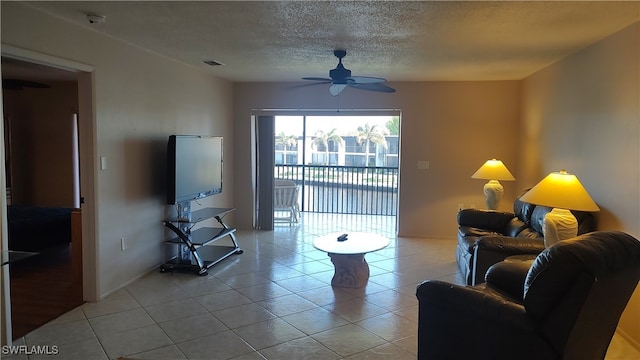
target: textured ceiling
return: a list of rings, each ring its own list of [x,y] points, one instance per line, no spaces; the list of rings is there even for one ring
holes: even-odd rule
[[[458,80],[488,80],[521,79],[551,63],[601,39],[640,19],[640,2],[585,2],[393,1],[389,2],[377,1],[265,1],[257,2],[235,1],[160,1],[72,1],[68,2],[46,1],[27,4],[81,25],[181,62],[190,64],[223,78],[234,81],[296,81],[305,75],[326,77],[337,61],[332,52],[335,48],[349,51],[343,63],[356,75],[383,77],[391,81]],[[90,24],[86,18],[87,12],[106,16],[106,23]],[[203,64],[203,60],[215,60],[225,65],[213,67]]]

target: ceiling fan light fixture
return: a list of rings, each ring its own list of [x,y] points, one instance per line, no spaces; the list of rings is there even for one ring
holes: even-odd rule
[[[329,91],[332,96],[336,96],[340,94],[347,86],[346,84],[333,84],[329,87]]]

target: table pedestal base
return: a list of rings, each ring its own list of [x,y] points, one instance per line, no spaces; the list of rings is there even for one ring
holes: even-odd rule
[[[365,254],[341,254],[329,253],[329,255],[335,268],[335,272],[330,285],[337,287],[354,288],[362,288],[367,284],[370,273],[369,267],[364,257]]]

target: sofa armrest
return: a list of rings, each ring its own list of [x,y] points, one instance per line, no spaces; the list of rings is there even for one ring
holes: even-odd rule
[[[496,236],[505,235],[500,233],[499,233],[485,229],[477,228],[462,225],[458,227],[458,235],[461,236],[465,237],[472,236],[478,238],[486,236]]]
[[[505,261],[499,262],[491,266],[487,271],[485,276],[486,286],[504,294],[511,298],[518,303],[522,304],[524,296],[524,286],[527,274],[531,266],[532,261],[513,261],[506,259]]]
[[[509,256],[526,254],[537,255],[545,249],[544,242],[540,237],[535,239],[525,238],[517,238],[502,236],[486,236],[479,239],[475,245],[473,271],[473,286],[484,282],[484,278],[487,271],[492,265],[502,261]]]
[[[533,329],[523,306],[504,297],[476,288],[468,286],[463,286],[436,280],[427,280],[417,286],[416,294],[421,311],[425,308],[431,309],[435,317],[439,312],[434,308],[439,308],[443,311],[453,311],[458,314],[452,317],[458,319],[467,319],[472,316],[477,320],[493,320],[511,326],[515,325],[529,330]],[[443,316],[445,321],[451,323],[451,317]],[[467,316],[461,316],[462,312]]]
[[[482,354],[485,358],[507,358],[500,352],[522,353],[522,339],[529,341],[536,331],[531,318],[527,315],[523,306],[493,292],[484,291],[479,288],[461,286],[439,281],[432,280],[421,283],[417,288],[416,295],[419,301],[418,336],[418,359],[447,359],[478,358],[478,354]],[[493,334],[490,336],[474,336],[477,334]]]
[[[507,225],[515,216],[513,213],[507,212],[501,212],[477,209],[463,209],[458,212],[457,219],[458,225],[463,226],[489,230],[495,232],[502,233]]]

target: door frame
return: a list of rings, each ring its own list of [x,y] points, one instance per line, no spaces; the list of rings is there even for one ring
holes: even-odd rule
[[[94,70],[93,66],[9,45],[1,44],[1,52],[3,57],[65,70],[74,72],[78,74],[78,103],[79,125],[83,135],[79,137],[80,161],[80,185],[84,201],[82,205],[82,259],[83,301],[96,301],[100,298],[97,291],[98,273],[97,263],[96,202],[96,169],[95,165],[96,153],[95,143],[96,135],[96,124],[94,108],[93,75]],[[3,266],[0,275],[2,301],[0,311],[0,321],[1,341],[2,345],[8,345],[12,344],[9,271],[8,266]],[[2,227],[0,249],[4,250],[8,249],[7,223],[5,170],[3,165],[0,171],[0,223]],[[4,139],[4,127],[0,124],[0,138]],[[0,110],[4,118],[2,100],[0,96]],[[0,149],[3,155],[5,150]]]

